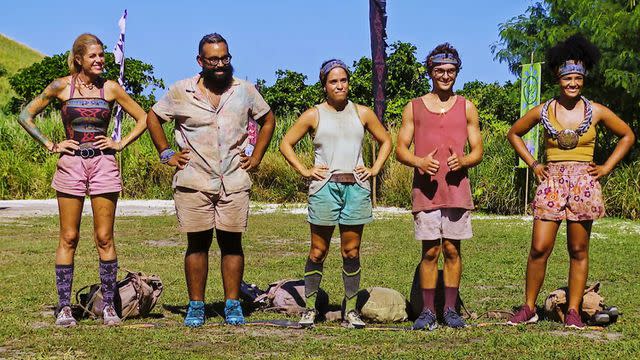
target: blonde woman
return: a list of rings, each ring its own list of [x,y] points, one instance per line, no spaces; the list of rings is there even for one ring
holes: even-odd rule
[[[68,58],[70,75],[55,80],[46,87],[44,91],[26,106],[19,116],[19,122],[32,137],[43,145],[49,152],[60,155],[52,184],[55,190],[59,208],[60,233],[56,256],[56,284],[59,302],[56,313],[56,326],[75,326],[76,322],[71,313],[70,300],[74,268],[74,255],[79,239],[79,230],[85,195],[90,195],[94,224],[94,239],[99,255],[99,270],[104,307],[103,320],[105,325],[117,325],[121,321],[113,305],[113,299],[116,289],[117,259],[113,236],[115,209],[121,186],[120,172],[114,156],[143,133],[146,128],[146,113],[125,91],[117,82],[106,80],[102,77],[105,65],[103,44],[94,34],[82,34],[74,42]],[[35,125],[34,119],[55,98],[62,102],[61,114],[66,137],[63,141],[57,142],[46,137]],[[120,141],[116,142],[107,136],[113,102],[120,104],[125,111],[135,119],[136,125],[132,131]]]

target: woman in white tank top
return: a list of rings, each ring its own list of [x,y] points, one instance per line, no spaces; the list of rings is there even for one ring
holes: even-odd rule
[[[304,112],[283,138],[280,151],[295,170],[311,182],[309,188],[308,219],[311,229],[311,246],[305,268],[305,291],[307,310],[300,321],[302,326],[313,326],[316,314],[315,302],[323,272],[323,266],[335,226],[339,225],[341,241],[341,252],[343,259],[343,279],[345,287],[345,325],[351,328],[361,328],[365,326],[354,306],[360,282],[360,266],[359,251],[364,224],[372,221],[371,201],[369,179],[378,174],[390,153],[392,145],[390,136],[371,109],[348,101],[349,79],[349,69],[343,61],[333,59],[321,64],[320,79],[326,95],[326,101]],[[313,138],[315,156],[313,168],[307,168],[296,155],[293,148],[308,132]],[[378,157],[370,169],[365,166],[362,157],[362,141],[366,130],[371,133],[380,146]]]

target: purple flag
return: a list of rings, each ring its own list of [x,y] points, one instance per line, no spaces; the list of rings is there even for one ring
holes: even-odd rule
[[[384,115],[386,107],[386,103],[385,90],[387,73],[386,60],[386,24],[387,20],[386,11],[386,0],[370,0],[370,32],[371,36],[372,68],[373,72],[372,77],[372,93],[374,101],[374,111],[382,123],[384,123]]]
[[[120,69],[118,81],[122,87],[124,83],[124,63],[125,65],[124,48],[125,35],[126,23],[127,11],[125,8],[123,16],[119,19],[118,25],[120,32],[119,38],[117,43],[114,48],[114,55],[116,64],[120,65]],[[117,105],[115,117],[115,124],[114,129],[112,134],[112,138],[116,141],[121,141],[121,124],[123,113],[121,106]]]

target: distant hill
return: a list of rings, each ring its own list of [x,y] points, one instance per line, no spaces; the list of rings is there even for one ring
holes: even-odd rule
[[[7,79],[20,69],[28,66],[42,59],[45,55],[18,42],[0,34],[0,108],[1,110],[11,97],[15,95]],[[6,70],[5,74],[2,69]]]

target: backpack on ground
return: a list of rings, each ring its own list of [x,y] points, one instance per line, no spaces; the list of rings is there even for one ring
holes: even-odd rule
[[[584,322],[595,324],[604,324],[617,321],[617,308],[614,315],[605,305],[603,296],[599,294],[601,283],[597,282],[585,289],[580,310],[580,314]],[[567,297],[568,291],[568,287],[563,287],[557,289],[550,293],[546,299],[544,308],[547,318],[557,321],[563,322],[568,309]]]
[[[421,313],[423,306],[422,290],[420,284],[420,265],[419,263],[415,270],[410,295],[410,319],[415,320]],[[435,301],[435,305],[436,315],[439,321],[443,321],[443,310],[445,300],[444,295],[444,278],[442,270],[438,270],[438,278],[436,286]],[[464,306],[463,302],[459,294],[455,305],[455,309],[458,314],[461,314],[461,311]],[[465,314],[462,316],[468,318],[473,316],[465,308],[465,310]]]
[[[134,272],[120,268],[128,273],[117,284],[118,291],[114,293],[114,307],[119,317],[123,319],[131,317],[142,317],[148,315],[156,304],[163,291],[163,285],[161,279],[156,275],[147,275],[141,272]],[[101,284],[99,283],[84,287],[76,292],[76,301],[84,309],[82,317],[101,317],[104,304],[101,289]]]
[[[404,296],[396,290],[382,287],[371,287],[359,291],[357,295],[356,308],[360,313],[362,317],[370,321],[383,323],[392,322],[402,322],[408,320],[408,309],[410,305]]]
[[[306,308],[306,304],[304,292],[304,279],[285,279],[270,284],[266,291],[262,294],[257,296],[252,302],[258,305],[257,307],[263,310],[269,310],[283,312],[289,314],[301,314]],[[316,308],[321,315],[326,312],[328,308],[328,295],[324,290],[319,289],[317,297]]]

